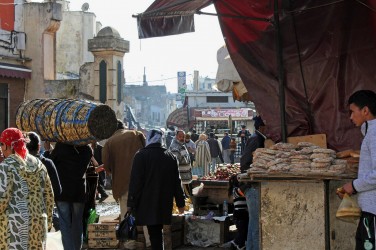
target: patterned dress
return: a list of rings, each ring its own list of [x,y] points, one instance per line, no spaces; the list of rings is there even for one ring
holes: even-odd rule
[[[28,154],[25,160],[21,159],[18,155],[9,155],[0,165],[0,249],[18,249],[22,250],[31,249],[45,249],[47,230],[51,224],[53,204],[54,201],[52,187],[45,167],[40,160]]]
[[[181,178],[182,184],[188,184],[192,182],[191,162],[190,160],[189,153],[184,143],[180,143],[176,138],[174,138],[169,148],[169,151],[173,153],[177,158],[179,163],[179,173]]]
[[[209,174],[209,165],[211,161],[211,158],[209,144],[204,140],[199,140],[197,141],[196,142],[196,159],[194,167],[198,168],[201,176],[204,176]]]

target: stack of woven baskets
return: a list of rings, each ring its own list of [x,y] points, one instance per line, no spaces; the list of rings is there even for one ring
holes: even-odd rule
[[[19,106],[16,116],[16,123],[18,128],[24,131],[33,131],[39,134],[42,140],[57,142],[62,142],[77,145],[84,145],[94,141],[98,141],[109,138],[116,130],[117,126],[117,121],[115,113],[109,106],[102,104],[95,103],[84,100],[64,99],[34,99],[36,100],[26,101]]]

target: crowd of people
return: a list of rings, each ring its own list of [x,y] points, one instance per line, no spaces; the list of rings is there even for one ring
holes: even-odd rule
[[[226,133],[220,142],[213,132],[198,135],[193,131],[187,134],[182,130],[175,131],[169,145],[165,145],[163,131],[154,129],[148,131],[147,135],[134,130],[129,130],[118,120],[116,132],[105,143],[103,147],[96,142],[86,145],[73,145],[59,141],[54,146],[45,141],[43,154],[40,153],[42,144],[38,134],[32,132],[24,133],[16,128],[6,128],[0,135],[1,154],[4,158],[0,164],[0,249],[46,249],[47,232],[52,228],[55,206],[64,249],[71,250],[81,250],[87,219],[87,211],[91,208],[95,198],[88,196],[89,191],[95,194],[86,180],[90,169],[96,173],[102,168],[112,176],[112,187],[113,197],[120,204],[121,219],[127,212],[135,215],[137,224],[143,227],[147,245],[156,250],[163,249],[163,225],[171,223],[171,217],[174,199],[180,213],[184,213],[185,197],[192,195],[191,183],[193,175],[203,176],[214,172],[219,162],[234,163],[234,153],[237,141]],[[346,192],[349,196],[358,193],[358,201],[362,212],[356,235],[356,249],[371,249],[375,245],[376,205],[376,148],[373,140],[376,136],[375,122],[376,112],[376,93],[362,90],[353,94],[348,102],[351,113],[350,119],[364,134],[360,155],[359,171],[357,179],[345,184],[338,194],[341,199]],[[229,180],[229,194],[234,200],[234,219],[239,232],[231,244],[234,249],[258,250],[260,245],[259,213],[260,205],[260,184],[255,182],[240,183],[235,174]],[[258,148],[264,147],[266,125],[258,115],[254,120],[255,132],[251,135],[245,126],[237,133],[241,140],[242,155],[240,159],[241,172],[246,172],[253,162],[253,152]],[[104,171],[94,185],[102,202],[109,196],[104,189]]]
[[[29,249],[36,245],[38,249],[45,249],[47,232],[52,229],[52,218],[57,218],[54,224],[56,230],[60,230],[64,249],[81,249],[86,230],[89,209],[95,208],[95,203],[88,193],[93,193],[92,187],[87,180],[94,169],[105,169],[97,174],[96,192],[94,192],[100,203],[109,196],[104,188],[105,172],[111,175],[113,197],[120,205],[120,219],[131,211],[137,218],[137,223],[143,226],[147,246],[151,245],[153,249],[163,249],[162,226],[171,222],[172,203],[174,198],[180,213],[184,211],[184,198],[192,195],[192,174],[202,176],[214,173],[219,162],[234,163],[234,155],[237,145],[235,140],[226,133],[220,142],[213,132],[198,135],[194,130],[188,133],[182,130],[174,131],[169,147],[163,139],[163,132],[159,130],[149,130],[146,139],[143,133],[133,130],[128,130],[122,122],[118,119],[117,129],[102,147],[97,141],[87,145],[72,145],[68,143],[58,142],[53,146],[48,141],[43,144],[35,132],[24,133],[16,128],[10,128],[3,131],[0,138],[2,153],[5,157],[0,170],[4,177],[0,194],[6,213],[2,213],[4,237],[0,244],[6,249],[19,245],[23,249]],[[12,232],[14,223],[20,223],[19,230]],[[35,217],[39,217],[38,224],[31,218]],[[32,229],[35,235],[27,233]],[[19,190],[26,191],[17,195]],[[37,209],[31,204],[38,204]],[[43,147],[43,154],[39,153]]]

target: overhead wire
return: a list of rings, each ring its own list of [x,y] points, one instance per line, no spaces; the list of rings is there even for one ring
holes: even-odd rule
[[[148,84],[150,82],[161,82],[167,80],[177,79],[179,77],[169,77],[171,78],[167,78],[156,80],[147,80]],[[143,80],[138,81],[126,82],[125,84],[139,83],[143,83]],[[189,75],[185,75],[188,76],[192,76],[192,74],[187,74]]]

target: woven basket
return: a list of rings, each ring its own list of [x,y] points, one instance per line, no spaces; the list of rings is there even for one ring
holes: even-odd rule
[[[16,123],[18,128],[26,132],[33,131],[39,134],[42,140],[68,143],[78,145],[84,145],[93,141],[97,141],[109,138],[116,130],[117,126],[117,121],[115,113],[109,106],[95,103],[84,100],[62,99],[34,99],[36,100],[26,101],[19,106],[16,116]]]

